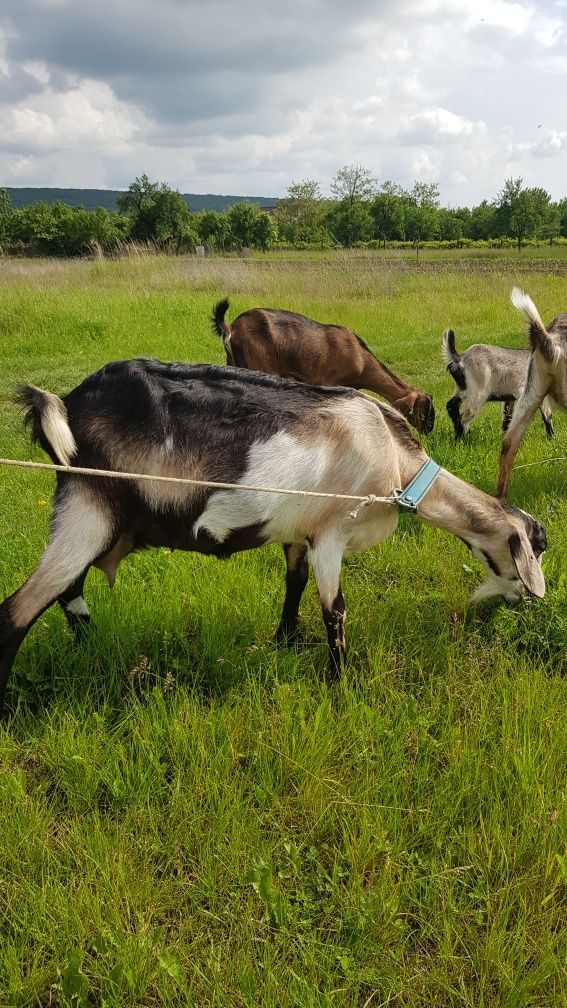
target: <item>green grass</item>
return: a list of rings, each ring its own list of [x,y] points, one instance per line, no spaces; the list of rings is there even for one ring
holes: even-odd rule
[[[566,1005],[566,830],[567,502],[564,464],[544,461],[567,453],[565,417],[556,416],[557,439],[549,444],[537,420],[524,439],[512,477],[510,499],[545,522],[550,544],[544,563],[548,594],[514,608],[487,603],[475,610],[466,604],[481,572],[461,542],[405,516],[389,541],[344,563],[351,667],[334,690],[322,681],[326,660],[318,602],[311,582],[301,608],[306,635],[321,643],[289,653],[272,645],[283,591],[283,561],[276,546],[219,562],[194,555],[148,552],[125,560],[112,594],[99,571],[90,573],[86,594],[96,624],[79,650],[74,649],[60,612],[53,608],[38,621],[18,654],[11,682],[12,718],[0,727],[0,1008],[179,1006],[306,1008],[438,1008],[559,1008]],[[29,443],[9,398],[17,381],[30,380],[62,394],[104,361],[150,353],[168,359],[221,362],[224,356],[208,322],[214,301],[230,295],[230,316],[257,304],[280,306],[353,327],[393,369],[435,395],[436,430],[422,442],[439,462],[490,493],[496,481],[500,407],[488,405],[473,426],[469,445],[455,447],[443,405],[453,390],[440,359],[440,333],[451,324],[459,348],[481,341],[524,346],[522,323],[507,301],[513,282],[526,288],[547,320],[565,308],[567,256],[467,255],[421,253],[418,265],[403,256],[361,253],[201,261],[134,258],[117,262],[3,262],[0,277],[0,455],[44,459]],[[16,589],[36,564],[48,534],[51,475],[0,469],[0,598]]]

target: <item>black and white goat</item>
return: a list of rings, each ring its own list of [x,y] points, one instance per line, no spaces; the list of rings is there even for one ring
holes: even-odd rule
[[[526,349],[512,349],[486,344],[474,344],[460,354],[456,351],[454,331],[448,328],[443,335],[442,351],[447,368],[455,382],[455,393],[445,406],[453,424],[456,441],[465,437],[473,420],[486,402],[503,402],[503,432],[507,430],[511,421],[515,403],[520,397],[526,382],[531,352]],[[549,401],[546,397],[539,407],[548,438],[553,438],[552,410]]]
[[[538,311],[530,297],[515,286],[511,293],[512,304],[527,321],[531,352],[527,380],[521,396],[516,406],[510,426],[503,439],[496,493],[497,497],[504,498],[507,494],[510,472],[522,437],[537,411],[548,397],[563,411],[567,411],[567,313],[560,314],[546,327],[542,321]]]
[[[398,412],[355,389],[315,387],[230,367],[172,364],[142,359],[110,363],[63,398],[29,385],[20,390],[19,401],[26,409],[33,436],[55,462],[78,466],[336,494],[385,496],[407,485],[428,458]],[[89,618],[82,591],[90,565],[102,568],[112,586],[119,563],[129,552],[152,545],[221,556],[273,542],[284,544],[287,566],[285,599],[277,637],[292,640],[296,637],[299,605],[311,563],[320,599],[329,643],[331,670],[336,673],[345,658],[345,607],[340,585],[341,559],[386,539],[398,524],[398,506],[374,501],[354,510],[352,502],[330,498],[285,496],[281,494],[57,473],[51,539],[34,574],[0,606],[0,694],[4,689],[15,654],[33,622],[57,600],[75,629]],[[416,510],[419,518],[462,537],[487,570],[487,580],[475,591],[476,599],[499,594],[512,601],[526,591],[541,598],[546,588],[539,560],[546,544],[543,527],[526,513],[502,504],[442,469]]]

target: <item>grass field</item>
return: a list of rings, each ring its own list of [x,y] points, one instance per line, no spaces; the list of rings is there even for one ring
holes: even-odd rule
[[[391,540],[343,564],[351,666],[335,689],[324,685],[324,644],[286,652],[272,644],[283,592],[283,559],[275,546],[220,562],[198,556],[152,551],[125,560],[112,594],[100,572],[90,572],[86,594],[96,624],[79,650],[74,649],[61,612],[53,608],[40,619],[19,651],[10,686],[11,717],[0,730],[0,1008],[183,1006],[226,1008],[432,1008],[558,1008],[567,1005],[566,703],[567,631],[567,462],[545,461],[567,455],[567,419],[556,416],[556,441],[548,443],[538,419],[526,435],[512,475],[510,500],[544,521],[550,541],[544,564],[548,595],[513,608],[488,603],[470,609],[466,602],[482,571],[460,541],[404,515]],[[21,379],[64,393],[104,361],[143,354],[192,361],[223,361],[220,344],[209,328],[214,301],[230,296],[230,316],[255,305],[279,306],[353,327],[391,368],[434,395],[438,422],[424,445],[438,462],[491,493],[496,481],[501,408],[492,403],[477,419],[467,445],[455,447],[444,405],[453,389],[440,358],[441,330],[452,325],[459,349],[479,341],[525,346],[521,321],[508,302],[514,282],[528,290],[545,320],[567,308],[567,256],[420,253],[419,263],[395,254],[344,254],[203,261],[135,258],[114,262],[3,261],[0,276],[0,456],[45,459],[29,442],[9,397]],[[0,598],[15,590],[36,564],[47,537],[52,475],[5,468],[0,470]],[[301,609],[307,637],[324,640],[318,602],[311,582]]]

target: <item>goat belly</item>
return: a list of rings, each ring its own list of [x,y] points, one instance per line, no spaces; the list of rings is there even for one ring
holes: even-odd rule
[[[194,544],[184,548],[199,552],[204,554],[213,555],[220,559],[226,558],[237,552],[248,550],[264,545],[268,540],[264,533],[266,522],[260,522],[253,525],[232,530],[224,541],[219,542],[213,538],[207,530],[201,529],[193,539]]]
[[[150,514],[137,520],[133,532],[133,549],[141,549],[152,547],[163,547],[173,550],[196,552],[221,558],[225,558],[237,552],[255,548],[264,544],[268,541],[266,536],[262,534],[266,523],[262,522],[231,530],[223,540],[219,541],[207,529],[201,528],[195,534],[194,527],[200,513],[191,512],[185,514],[171,513]]]

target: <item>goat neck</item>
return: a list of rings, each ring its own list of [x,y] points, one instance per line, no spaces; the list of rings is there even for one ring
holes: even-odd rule
[[[516,601],[526,593],[541,597],[545,594],[545,583],[541,567],[541,557],[546,547],[545,531],[539,522],[520,509],[507,506],[448,472],[442,469],[428,492],[418,506],[417,513],[422,520],[452,533],[462,539],[487,571],[487,580],[473,593],[472,602],[495,595],[502,595],[508,601]]]

